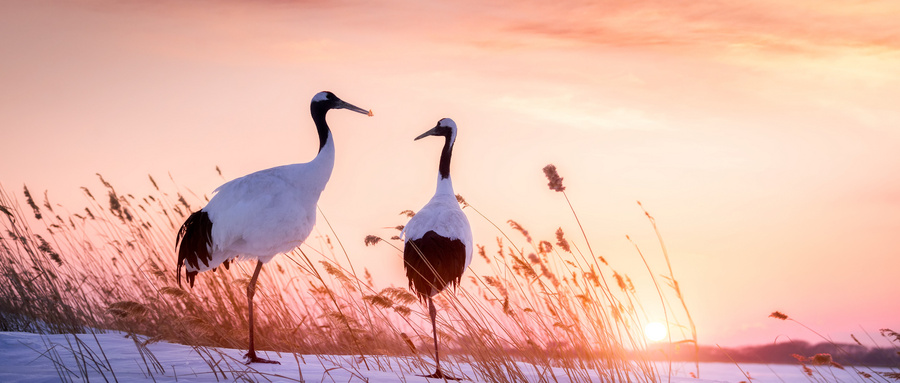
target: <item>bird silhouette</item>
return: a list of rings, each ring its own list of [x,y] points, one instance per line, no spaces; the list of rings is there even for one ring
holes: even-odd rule
[[[332,173],[335,159],[335,148],[332,134],[326,122],[327,111],[334,109],[345,109],[372,116],[371,112],[345,102],[330,92],[320,92],[313,97],[309,108],[319,136],[319,151],[311,162],[280,166],[258,171],[230,181],[217,188],[206,206],[190,215],[181,227],[176,238],[178,257],[176,273],[179,286],[181,285],[181,269],[185,270],[185,278],[193,288],[197,273],[226,266],[237,259],[258,260],[247,289],[249,333],[249,345],[246,357],[247,363],[279,363],[257,357],[254,342],[254,320],[253,299],[258,277],[263,265],[280,253],[288,252],[302,244],[313,230],[316,218],[316,204]]]
[[[450,177],[450,161],[457,134],[457,127],[454,121],[446,117],[438,121],[435,127],[417,137],[415,141],[428,136],[437,136],[445,138],[440,158],[436,192],[429,202],[412,217],[403,230],[404,242],[404,263],[410,289],[422,300],[427,300],[433,329],[436,369],[434,373],[423,377],[440,379],[461,380],[445,373],[441,370],[436,325],[436,309],[432,298],[450,285],[458,286],[465,270],[471,262],[473,249],[473,237],[469,223],[456,198]]]

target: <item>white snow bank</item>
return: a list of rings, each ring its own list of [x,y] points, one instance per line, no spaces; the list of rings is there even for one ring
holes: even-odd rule
[[[249,366],[243,364],[243,350],[197,347],[160,342],[145,346],[123,333],[113,332],[102,334],[63,334],[45,335],[16,332],[0,332],[0,382],[8,383],[31,382],[89,381],[130,382],[228,382],[232,381],[285,382],[439,382],[415,376],[432,372],[433,366],[424,366],[416,359],[396,357],[367,357],[364,363],[359,356],[301,355],[262,352],[259,356],[280,361],[281,365],[254,364]],[[676,370],[670,381],[676,383],[738,382],[745,379],[735,365],[712,363],[703,363],[700,368],[704,380],[686,378],[687,372]],[[741,365],[758,382],[782,382],[809,381],[796,366]],[[459,364],[460,370],[446,371],[476,381],[478,376],[468,364]],[[549,381],[570,382],[562,369],[554,369],[555,379],[545,376]],[[541,381],[535,368],[533,375],[527,378],[532,382]],[[681,366],[691,371],[693,364]],[[533,370],[527,367],[523,371]]]

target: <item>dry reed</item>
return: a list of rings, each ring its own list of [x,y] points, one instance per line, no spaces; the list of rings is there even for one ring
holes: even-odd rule
[[[189,201],[190,190],[169,191],[149,176],[154,192],[140,197],[120,194],[99,174],[105,197],[99,199],[87,187],[82,188],[88,206],[71,213],[47,200],[40,207],[25,187],[26,204],[34,215],[24,216],[22,205],[0,186],[0,215],[5,233],[0,238],[0,316],[1,330],[77,334],[93,329],[118,330],[145,336],[151,341],[164,340],[199,346],[245,348],[247,337],[246,287],[251,270],[243,262],[199,278],[195,287],[186,291],[175,284],[173,239],[175,231],[196,204],[201,206],[206,196]],[[439,295],[439,336],[450,357],[447,363],[451,373],[459,372],[458,363],[472,364],[477,380],[491,382],[520,381],[531,375],[549,383],[564,375],[572,382],[611,381],[656,382],[671,374],[660,370],[642,332],[647,317],[631,279],[594,253],[555,167],[545,167],[550,189],[562,193],[579,230],[585,251],[559,227],[550,240],[536,240],[519,222],[507,221],[520,238],[516,240],[459,196],[460,203],[497,228],[496,250],[479,245],[477,251],[483,263],[467,272],[467,280],[456,293]],[[255,302],[257,313],[257,349],[306,354],[357,354],[361,368],[410,374],[428,370],[430,330],[426,312],[406,288],[377,287],[366,269],[360,276],[330,225],[319,225],[330,229],[301,247],[272,261],[260,278]],[[696,342],[696,332],[679,287],[669,265],[668,291],[657,285],[659,299],[673,327],[681,326],[673,318],[686,316],[692,337],[671,342]],[[374,235],[364,238],[366,245],[402,258],[398,235],[386,239]],[[657,235],[668,265],[669,258],[653,217],[644,211]],[[395,366],[385,356],[401,356],[410,361],[408,366]],[[607,284],[607,277],[615,279],[615,290]],[[400,214],[408,218],[415,214],[407,210]],[[670,304],[670,295],[679,305]]]

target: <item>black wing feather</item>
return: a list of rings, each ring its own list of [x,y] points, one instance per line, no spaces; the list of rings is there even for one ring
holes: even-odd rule
[[[176,246],[178,249],[178,258],[176,272],[179,286],[181,286],[181,271],[182,267],[189,265],[195,268],[199,268],[199,262],[203,262],[204,265],[208,266],[211,259],[209,248],[212,242],[211,233],[212,225],[207,212],[200,210],[191,214],[179,230],[176,240]],[[191,287],[193,287],[195,278],[198,272],[185,270],[185,279],[189,282]]]
[[[466,252],[465,244],[459,239],[450,239],[439,235],[433,231],[429,231],[421,238],[407,241],[404,250],[404,262],[410,289],[423,301],[429,297],[444,289],[449,285],[455,287],[459,285],[465,268]]]

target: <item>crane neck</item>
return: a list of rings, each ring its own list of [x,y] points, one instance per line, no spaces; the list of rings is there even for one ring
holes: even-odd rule
[[[454,137],[450,135],[445,135],[446,140],[442,150],[439,165],[439,171],[436,191],[435,195],[447,194],[451,195],[455,195],[453,189],[452,182],[450,176],[450,161],[452,153],[453,141]]]
[[[438,178],[435,196],[442,195],[448,195],[455,196],[451,179],[449,177],[445,178],[439,176]]]
[[[311,103],[311,115],[316,126],[319,139],[319,151],[320,153],[325,146],[331,133],[325,118],[327,113],[331,109],[317,105],[321,103]]]
[[[450,164],[451,158],[454,138],[449,135],[445,135],[445,143],[443,147],[439,163],[439,180],[445,179],[449,180],[450,176]]]

